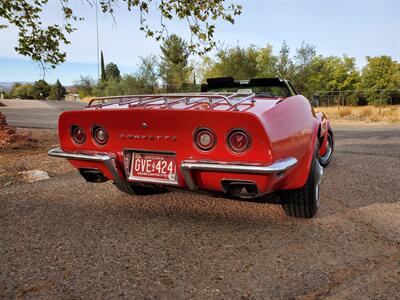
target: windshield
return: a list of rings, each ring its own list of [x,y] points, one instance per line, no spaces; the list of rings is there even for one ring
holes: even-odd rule
[[[223,93],[227,93],[250,94],[256,94],[257,96],[274,97],[287,97],[291,96],[289,91],[286,87],[276,86],[269,86],[265,87],[261,86],[255,86],[251,87],[242,88],[232,87],[224,87],[207,89],[207,92]]]
[[[257,96],[272,97],[289,97],[293,95],[297,94],[291,86],[287,81],[276,78],[255,78],[248,80],[235,80],[231,77],[220,77],[216,78],[208,78],[206,84],[202,84],[201,89],[202,92],[220,93],[226,93],[243,95],[256,94]]]

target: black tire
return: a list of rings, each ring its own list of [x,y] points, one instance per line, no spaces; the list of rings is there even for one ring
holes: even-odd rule
[[[151,195],[165,193],[169,191],[166,188],[162,187],[153,187],[147,186],[135,185],[127,183],[119,184],[121,183],[115,183],[116,187],[121,191],[128,194],[133,195]]]
[[[333,134],[331,130],[329,130],[328,135],[327,153],[323,156],[319,156],[318,154],[318,160],[322,167],[327,167],[329,164],[333,156],[334,146],[334,139]]]
[[[321,180],[323,169],[318,160],[316,152],[315,152],[306,184],[302,187],[298,189],[292,190],[282,191],[281,196],[281,203],[286,215],[288,216],[302,218],[311,218],[317,213],[319,206],[319,187]]]

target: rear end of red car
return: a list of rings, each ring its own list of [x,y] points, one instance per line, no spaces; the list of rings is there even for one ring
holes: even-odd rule
[[[67,158],[81,173],[86,180],[93,182],[113,181],[120,189],[128,191],[131,185],[165,186],[225,193],[244,198],[256,197],[283,187],[287,178],[286,173],[295,164],[297,160],[274,157],[270,142],[264,127],[256,115],[247,112],[208,110],[185,110],[126,108],[92,108],[81,111],[62,112],[59,122],[60,149],[52,149],[50,155]]]

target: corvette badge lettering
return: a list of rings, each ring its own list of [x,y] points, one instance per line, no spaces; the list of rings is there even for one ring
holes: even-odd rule
[[[177,137],[175,136],[167,136],[149,135],[151,136],[143,135],[137,135],[125,134],[121,134],[120,137],[120,139],[125,139],[142,140],[159,141],[163,140],[170,141],[177,141]]]

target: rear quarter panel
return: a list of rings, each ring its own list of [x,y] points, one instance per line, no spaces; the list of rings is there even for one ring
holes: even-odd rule
[[[264,127],[268,136],[271,146],[271,154],[274,160],[289,156],[295,157],[298,161],[297,165],[289,171],[285,184],[281,189],[295,189],[303,186],[306,182],[311,164],[311,160],[314,152],[319,123],[316,117],[313,109],[306,98],[300,95],[296,95],[283,100],[267,111],[260,114],[260,120]]]

